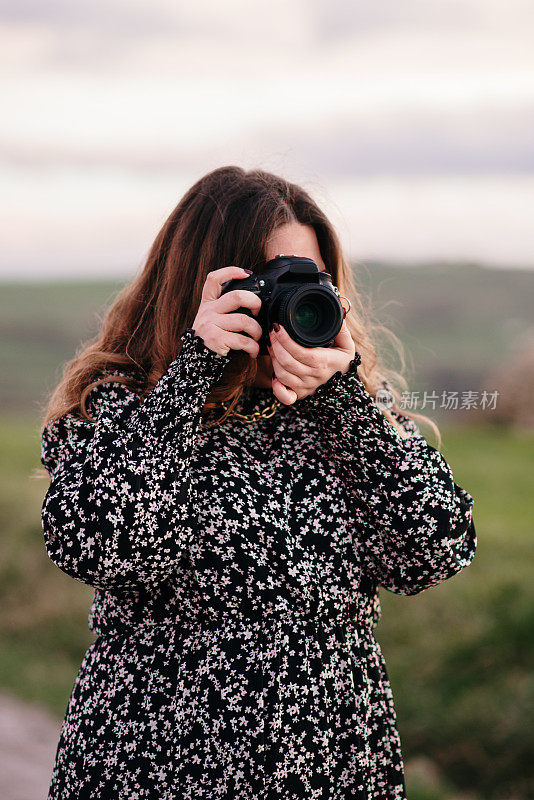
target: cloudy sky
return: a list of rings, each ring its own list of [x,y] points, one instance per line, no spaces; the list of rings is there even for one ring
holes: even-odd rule
[[[160,225],[188,187],[208,170],[230,163],[273,170],[303,184],[325,208],[337,225],[348,254],[355,259],[464,259],[505,266],[534,267],[534,4],[529,0],[315,0],[186,0],[0,0],[0,79],[3,111],[0,138],[2,221],[0,232],[0,276],[14,277],[131,275],[138,269]]]

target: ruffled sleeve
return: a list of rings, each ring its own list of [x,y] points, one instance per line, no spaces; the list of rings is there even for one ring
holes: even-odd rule
[[[414,594],[440,583],[460,571],[472,561],[476,547],[476,534],[472,516],[473,499],[469,493],[455,483],[450,467],[442,454],[425,440],[415,422],[396,411],[394,415],[410,436],[404,439],[386,418],[358,375],[357,368],[362,360],[357,352],[345,373],[338,371],[312,395],[295,403],[302,412],[314,415],[318,422],[326,448],[334,460],[345,487],[353,516],[355,543],[362,566],[381,585],[395,593]]]
[[[116,381],[105,381],[90,392],[88,406],[94,423],[70,413],[45,425],[41,439],[41,462],[49,472],[51,481],[43,501],[41,518],[46,548],[50,558],[59,568],[76,579],[99,588],[128,589],[153,586],[169,577],[187,550],[196,527],[189,466],[204,404],[211,388],[221,376],[230,355],[220,356],[205,345],[191,327],[183,332],[180,352],[143,403],[135,391]]]

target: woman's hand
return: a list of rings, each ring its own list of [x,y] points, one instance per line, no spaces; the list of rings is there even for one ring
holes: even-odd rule
[[[268,347],[272,362],[274,373],[272,380],[273,393],[283,403],[287,405],[314,393],[318,386],[323,385],[336,371],[347,372],[350,362],[355,356],[355,345],[344,320],[340,331],[334,341],[335,347],[317,347],[313,348],[303,347],[293,340],[281,325],[278,331],[271,329],[270,334],[271,345]]]
[[[230,350],[245,350],[254,358],[258,357],[259,347],[258,341],[262,334],[262,329],[257,321],[243,313],[231,313],[242,307],[249,308],[255,316],[261,310],[262,300],[250,291],[237,289],[228,292],[221,296],[222,283],[231,279],[248,277],[251,271],[235,266],[229,266],[209,272],[202,291],[201,302],[194,321],[191,327],[203,340],[206,346],[220,355],[227,355]],[[244,335],[238,331],[245,332],[251,336]]]

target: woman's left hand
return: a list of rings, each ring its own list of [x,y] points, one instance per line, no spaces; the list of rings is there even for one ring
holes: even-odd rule
[[[347,372],[350,362],[355,356],[355,345],[344,320],[340,331],[335,339],[333,347],[319,347],[309,348],[300,345],[292,339],[282,325],[277,332],[271,328],[270,335],[271,345],[268,349],[274,372],[272,380],[273,393],[284,404],[289,405],[315,392],[318,386],[323,385],[336,371]]]

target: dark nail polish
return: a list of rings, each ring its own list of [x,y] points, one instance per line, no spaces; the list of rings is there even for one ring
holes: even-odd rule
[[[277,332],[279,332],[280,328],[280,326],[276,321],[273,325],[274,330]]]
[[[249,269],[245,269],[244,267],[244,271],[248,274],[252,274],[253,271]]]

